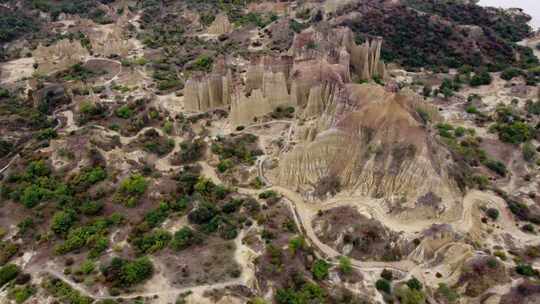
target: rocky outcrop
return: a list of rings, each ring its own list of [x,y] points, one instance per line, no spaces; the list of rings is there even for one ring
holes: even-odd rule
[[[228,18],[227,15],[223,14],[219,14],[208,28],[207,32],[211,35],[217,35],[217,36],[230,33],[233,29],[233,27]]]
[[[341,88],[334,87],[333,94],[326,93],[328,103],[320,105],[317,100],[322,91],[316,88],[310,90],[312,96],[306,109],[307,114],[321,113],[316,120],[306,125],[304,130],[298,132],[300,144],[281,157],[280,165],[268,175],[274,183],[308,193],[317,188],[320,181],[330,176],[338,177],[342,188],[356,194],[375,197],[398,198],[408,203],[400,207],[414,207],[419,198],[432,193],[446,202],[460,193],[447,168],[446,150],[438,146],[430,136],[416,112],[419,101],[411,93],[406,91],[397,93],[387,92],[381,86],[365,84],[348,84]],[[423,176],[430,176],[430,180],[425,180]]]
[[[56,71],[62,70],[82,61],[85,57],[89,56],[88,50],[81,45],[80,41],[76,40],[71,41],[68,39],[63,39],[50,46],[39,45],[33,52],[33,56],[38,66],[37,72],[41,74],[47,74]]]
[[[260,88],[252,89],[248,94],[242,94],[234,99],[231,105],[231,125],[236,126],[245,125],[253,122],[258,117],[263,116],[271,112],[278,107],[294,106],[287,88],[287,84],[284,72],[277,72],[267,71],[262,73]],[[253,83],[253,87],[257,87],[260,85]],[[257,75],[257,81],[259,80]]]
[[[217,73],[213,73],[207,76],[190,78],[186,83],[184,89],[184,107],[186,111],[201,112],[229,105],[231,102],[231,94],[232,76],[230,70],[224,75]]]
[[[186,82],[184,93],[185,109],[189,111],[202,111],[231,104],[231,125],[238,126],[253,123],[257,118],[265,115],[280,107],[298,107],[302,116],[306,118],[318,117],[332,105],[337,94],[354,79],[369,79],[373,77],[384,77],[384,63],[380,60],[381,40],[368,41],[359,46],[355,44],[351,30],[344,28],[328,30],[311,28],[296,35],[288,55],[279,57],[261,56],[252,58],[246,70],[243,88],[233,86],[230,71],[225,76],[224,67],[216,68],[211,75],[194,77]]]
[[[295,36],[292,47],[289,52],[298,61],[310,60],[324,57],[328,62],[340,64],[348,69],[360,80],[367,80],[376,77],[384,78],[386,72],[384,63],[381,59],[381,55],[382,38],[377,38],[366,41],[360,45],[356,44],[353,33],[349,28],[343,27],[327,30],[310,28]]]

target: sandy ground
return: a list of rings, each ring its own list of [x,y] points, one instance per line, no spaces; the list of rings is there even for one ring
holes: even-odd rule
[[[35,62],[34,58],[30,57],[31,58],[22,58],[14,60],[0,64],[0,84],[14,83],[24,78],[31,77],[34,71],[33,65]]]

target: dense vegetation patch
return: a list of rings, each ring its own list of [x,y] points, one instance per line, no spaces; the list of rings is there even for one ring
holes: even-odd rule
[[[468,7],[444,1],[411,1],[421,3],[427,14],[402,6],[382,7],[375,7],[370,9],[359,18],[347,21],[345,25],[351,27],[356,34],[359,41],[372,36],[384,37],[382,56],[385,61],[398,62],[409,68],[422,67],[430,67],[436,70],[445,67],[457,68],[466,64],[476,67],[487,65],[493,70],[499,70],[509,65],[517,64],[514,57],[514,53],[522,49],[514,46],[513,42],[524,38],[530,29],[524,20],[509,17],[503,13],[499,16],[493,16],[484,8],[474,5],[465,5]],[[472,38],[472,33],[460,25],[479,25],[482,37]],[[442,14],[452,22],[450,24],[432,15]]]

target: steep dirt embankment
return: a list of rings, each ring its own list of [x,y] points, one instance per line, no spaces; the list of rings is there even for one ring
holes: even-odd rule
[[[453,199],[461,195],[450,173],[446,150],[438,145],[418,114],[422,106],[428,114],[435,111],[408,92],[398,93],[386,92],[383,87],[372,85],[362,85],[350,84],[340,93],[337,100],[318,121],[330,121],[330,124],[314,123],[308,133],[316,135],[306,139],[292,151],[282,156],[279,166],[268,175],[274,184],[285,186],[292,189],[300,189],[322,194],[321,189],[329,179],[337,179],[341,190],[346,190],[352,195],[358,195],[393,199],[402,201],[400,207],[411,208],[438,209],[443,208],[437,204],[447,205],[453,203]],[[434,198],[433,203],[421,198],[428,196]]]

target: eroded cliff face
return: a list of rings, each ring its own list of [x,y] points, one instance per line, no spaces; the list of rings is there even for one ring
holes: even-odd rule
[[[217,36],[230,33],[233,29],[233,27],[228,18],[226,14],[219,14],[208,28],[207,32],[211,35],[217,35]]]
[[[311,60],[323,57],[329,62],[339,64],[348,68],[351,74],[360,80],[367,80],[376,77],[384,78],[386,72],[384,63],[381,59],[381,53],[382,39],[378,38],[365,42],[360,45],[356,44],[352,31],[345,27],[340,27],[331,29],[319,28],[318,29],[310,28],[295,36],[291,49],[289,50],[289,54],[295,57],[296,61],[302,61]]]
[[[39,45],[33,52],[33,56],[38,65],[37,72],[41,74],[46,74],[65,69],[85,59],[89,54],[88,50],[81,45],[80,41],[76,40],[72,41],[68,39],[63,39],[50,46]]]
[[[307,118],[319,115],[335,95],[336,89],[354,80],[370,79],[374,77],[384,77],[384,63],[380,60],[381,40],[377,39],[359,46],[355,44],[350,29],[340,28],[331,30],[310,28],[296,36],[288,55],[278,57],[262,56],[253,58],[247,67],[245,74],[233,75],[223,67],[209,75],[193,77],[186,82],[184,91],[185,109],[189,111],[206,111],[213,108],[231,105],[231,126],[239,126],[248,124],[280,107],[297,107],[302,116]],[[243,86],[233,84],[237,79],[243,78]]]
[[[189,111],[198,112],[225,106],[229,105],[231,102],[232,73],[228,70],[226,73],[214,71],[212,74],[205,76],[198,76],[190,78],[186,83],[184,89],[184,104],[185,110]]]
[[[459,190],[448,171],[445,149],[440,148],[424,125],[416,112],[420,105],[427,109],[436,117],[436,111],[428,105],[422,103],[409,92],[388,93],[382,86],[366,84],[348,84],[334,92],[327,105],[317,107],[311,106],[317,102],[311,102],[307,109],[314,108],[313,112],[322,111],[319,118],[306,125],[303,131],[298,133],[300,144],[291,151],[282,156],[279,166],[271,172],[273,182],[294,189],[311,192],[319,186],[320,182],[329,176],[337,178],[342,189],[360,195],[397,199],[403,202],[402,208],[411,207],[422,204],[421,198],[429,193],[445,201],[459,196]],[[318,90],[314,88],[313,95],[318,94]]]

